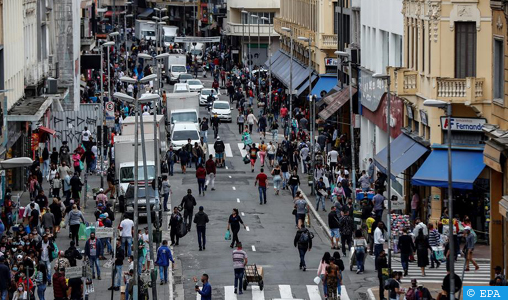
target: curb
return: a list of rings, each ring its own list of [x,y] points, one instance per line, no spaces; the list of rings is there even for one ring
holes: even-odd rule
[[[367,291],[368,295],[371,300],[376,300],[376,299],[372,291],[372,288],[369,288]]]
[[[313,205],[309,199],[307,197],[303,190],[299,188],[299,190],[302,194],[308,205],[310,210],[314,216],[315,218],[320,224],[323,230],[328,237],[331,238],[330,230],[328,226],[320,216],[313,206]]]

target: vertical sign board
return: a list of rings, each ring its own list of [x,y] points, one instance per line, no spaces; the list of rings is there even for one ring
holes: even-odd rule
[[[111,128],[114,127],[115,121],[114,102],[110,101],[108,101],[105,106],[106,124],[106,126]]]

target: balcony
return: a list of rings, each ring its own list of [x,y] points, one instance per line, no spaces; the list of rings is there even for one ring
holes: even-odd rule
[[[337,35],[331,34],[320,34],[319,36],[320,38],[318,43],[318,47],[321,49],[337,49],[338,42]]]
[[[291,35],[287,32],[282,30],[281,28],[284,27],[290,28],[293,32],[293,37],[296,42],[297,40],[298,42],[297,37],[305,37],[309,38],[310,37],[314,40],[315,40],[314,33],[308,29],[291,22],[286,21],[280,18],[274,18],[274,28],[277,33],[288,37]]]
[[[258,24],[252,24],[250,25],[246,24],[242,25],[241,23],[235,23],[227,22],[227,34],[233,36],[248,36],[249,32],[249,25],[250,27],[250,31],[251,37],[258,37]],[[271,34],[272,37],[276,37],[280,35],[274,30],[274,26],[270,24],[259,24],[259,35],[262,37],[267,37]]]
[[[483,89],[484,85],[484,78],[479,78],[469,77],[467,78],[437,78],[437,99],[444,100],[462,100],[467,101],[471,103],[482,100],[484,93]]]

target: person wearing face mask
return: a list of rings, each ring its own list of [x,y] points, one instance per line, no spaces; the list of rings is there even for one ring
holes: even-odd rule
[[[25,290],[33,290],[33,286],[34,287],[32,279],[27,277],[25,273],[24,272],[20,272],[20,277],[17,283],[18,287],[20,285],[22,285]]]
[[[65,276],[65,270],[64,268],[60,268],[53,276],[53,287],[54,299],[57,300],[63,300],[67,299],[67,292],[68,288]]]
[[[18,286],[17,290],[13,293],[13,297],[12,300],[23,300],[28,299],[28,295],[26,290],[24,288],[23,284],[18,284]]]
[[[97,280],[101,280],[100,272],[99,257],[103,252],[102,245],[102,244],[99,239],[95,239],[95,234],[93,231],[90,235],[90,237],[87,241],[85,245],[85,256],[89,259],[92,269],[92,279],[95,279],[95,270],[94,266],[96,267],[97,271]]]
[[[9,284],[11,280],[11,273],[8,266],[5,263],[5,257],[1,255],[0,260],[0,294],[2,299],[7,299],[8,293]],[[12,268],[14,272],[17,272],[17,266],[13,266],[13,268]]]

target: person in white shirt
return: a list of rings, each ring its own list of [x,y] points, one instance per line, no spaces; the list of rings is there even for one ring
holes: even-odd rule
[[[127,256],[131,256],[132,254],[132,248],[131,250],[132,244],[133,232],[134,222],[125,215],[123,221],[121,222],[119,227],[120,231],[120,235],[122,244],[122,247],[127,254]]]
[[[413,231],[413,235],[416,237],[417,236],[420,229],[424,230],[423,231],[424,236],[428,236],[428,229],[426,225],[419,219],[421,218],[416,218],[415,221],[415,227]]]
[[[85,126],[83,132],[82,130],[81,139],[86,149],[89,149],[89,145],[91,134],[92,133],[88,130],[87,126]]]
[[[339,154],[336,150],[335,148],[331,148],[333,149],[329,152],[328,153],[328,160],[330,167],[332,171],[333,172],[337,166]]]
[[[381,221],[379,222],[378,222],[377,226],[374,232],[374,250],[375,257],[376,259],[379,255],[379,254],[383,249],[385,241],[384,233],[383,228],[384,230],[384,225]]]
[[[127,91],[128,95],[132,96],[133,92],[134,92],[134,88],[133,84],[129,84],[127,88]]]

